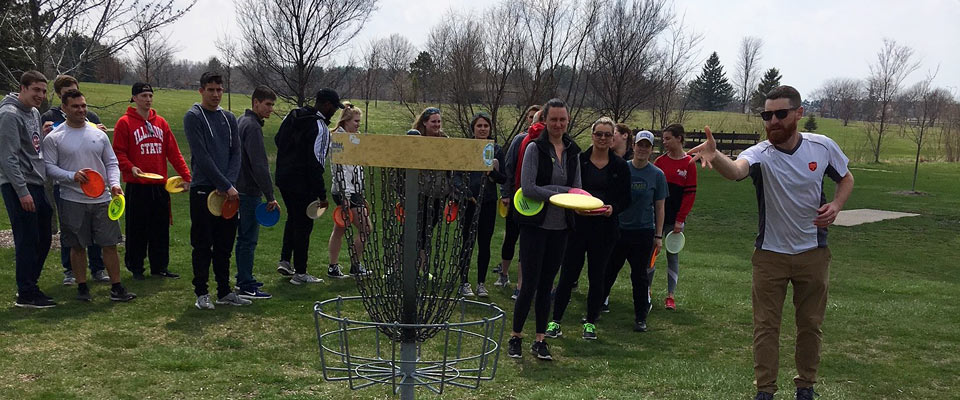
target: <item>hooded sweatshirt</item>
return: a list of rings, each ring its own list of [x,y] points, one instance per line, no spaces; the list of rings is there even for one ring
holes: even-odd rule
[[[20,102],[16,93],[10,93],[0,103],[0,184],[10,183],[20,198],[30,194],[26,184],[43,185],[45,177],[45,166],[40,156],[40,148],[43,137],[41,128],[39,111],[35,108],[27,106]]]
[[[241,145],[237,120],[234,114],[219,107],[213,111],[203,109],[200,103],[195,103],[184,116],[184,129],[191,151],[192,186],[213,186],[218,190],[225,192],[235,185],[238,179],[241,165]]]
[[[127,111],[117,122],[114,129],[113,146],[124,182],[140,184],[164,184],[166,180],[155,180],[139,178],[133,174],[132,167],[137,167],[146,173],[155,173],[167,178],[167,161],[169,161],[184,180],[190,182],[192,178],[177,143],[174,135],[165,119],[157,114],[154,109],[150,109],[148,117],[145,121],[134,107],[128,107]]]

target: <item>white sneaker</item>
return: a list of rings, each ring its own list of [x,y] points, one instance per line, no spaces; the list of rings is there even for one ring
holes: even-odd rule
[[[501,287],[508,287],[506,286],[510,284],[510,281],[508,275],[504,274],[498,274],[498,277],[494,284],[494,286]]]
[[[479,283],[477,289],[476,293],[478,297],[482,297],[485,298],[489,296],[484,284],[485,283]]]
[[[277,272],[285,276],[290,276],[295,275],[295,270],[288,261],[279,261],[277,265]]]
[[[472,290],[469,282],[462,284],[460,291],[460,295],[466,297],[471,297],[475,296],[475,295]]]
[[[216,304],[224,305],[243,306],[252,304],[251,300],[244,299],[239,297],[236,293],[232,292],[222,297],[216,301]]]
[[[208,309],[212,310],[216,308],[212,302],[211,302],[209,294],[198,296],[195,305],[199,309],[201,310]]]
[[[324,281],[321,279],[313,276],[309,274],[303,273],[305,274],[294,274],[292,279],[291,277],[290,282],[295,285],[308,284],[314,284],[321,283]]]

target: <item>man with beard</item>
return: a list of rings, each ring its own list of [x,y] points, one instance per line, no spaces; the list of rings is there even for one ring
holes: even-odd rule
[[[832,224],[852,192],[854,179],[848,168],[848,160],[837,144],[826,136],[798,132],[797,123],[803,116],[800,93],[791,86],[779,86],[768,93],[761,113],[768,139],[746,150],[734,161],[718,151],[708,126],[705,130],[707,141],[688,152],[705,167],[716,168],[721,175],[730,180],[741,180],[751,176],[756,188],[759,205],[759,230],[752,259],[753,269],[752,297],[754,330],[753,342],[755,382],[758,391],[754,400],[771,400],[777,389],[779,342],[782,309],[788,283],[792,283],[797,326],[795,358],[798,374],[794,379],[797,400],[812,400],[820,358],[823,322],[827,298],[831,253],[827,246],[827,227]],[[837,183],[833,202],[827,202],[822,188],[825,175]]]

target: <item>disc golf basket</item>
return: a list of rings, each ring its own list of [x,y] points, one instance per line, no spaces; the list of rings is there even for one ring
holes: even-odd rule
[[[493,143],[479,140],[407,136],[333,134],[331,153],[335,163],[357,166],[349,183],[340,169],[334,168],[339,187],[362,187],[354,199],[345,198],[342,207],[353,216],[346,225],[347,244],[359,239],[361,249],[349,245],[351,264],[362,264],[368,273],[355,275],[360,296],[340,297],[315,303],[314,316],[323,375],[326,381],[347,381],[353,390],[375,385],[388,385],[403,399],[414,399],[416,387],[423,387],[440,395],[448,385],[476,389],[481,382],[494,379],[505,326],[504,311],[495,305],[463,299],[459,295],[464,269],[468,265],[475,240],[479,198],[474,198],[469,188],[469,171],[489,170],[493,159]]]

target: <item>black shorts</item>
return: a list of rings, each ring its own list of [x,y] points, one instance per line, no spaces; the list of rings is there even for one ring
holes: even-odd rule
[[[350,204],[349,207],[354,208],[361,207],[365,204],[360,194],[356,193],[348,194]],[[344,198],[343,194],[339,193],[332,193],[331,195],[335,204],[338,206],[344,206]]]

